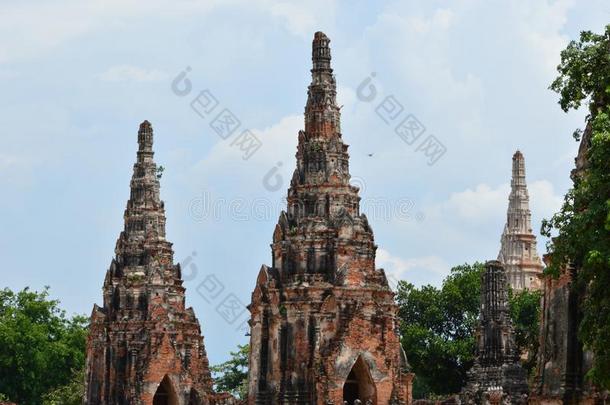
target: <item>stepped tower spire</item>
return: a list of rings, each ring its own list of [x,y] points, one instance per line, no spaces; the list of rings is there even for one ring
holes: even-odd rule
[[[144,121],[139,127],[137,156],[130,185],[130,195],[124,214],[124,228],[117,240],[114,257],[106,274],[103,289],[103,307],[94,306],[87,346],[86,379],[86,403],[90,405],[127,404],[142,405],[164,403],[198,404],[207,402],[212,396],[212,383],[199,323],[192,308],[185,308],[185,289],[182,285],[180,265],[174,264],[172,244],[166,240],[164,203],[160,198],[160,187],[153,151],[153,129],[148,121]]]
[[[330,40],[323,32],[316,32],[312,45],[312,80],[308,90],[308,96],[305,111],[305,132],[311,137],[331,137],[340,136],[340,110],[336,103],[336,83],[331,66],[331,51],[329,46]]]
[[[324,33],[316,32],[312,44],[312,80],[309,86],[305,114],[304,130],[299,132],[295,168],[287,196],[287,209],[281,213],[273,234],[271,267],[261,266],[250,307],[251,343],[249,378],[249,405],[352,403],[356,400],[378,404],[410,403],[412,375],[398,337],[397,307],[383,270],[375,268],[375,244],[372,230],[365,215],[360,213],[358,188],[350,185],[348,146],[342,140],[339,109],[336,104],[336,84],[331,65],[330,41]]]
[[[151,125],[147,120],[140,124],[138,135],[138,144],[137,159],[134,165],[132,178],[130,184],[130,195],[124,215],[124,230],[120,237],[117,246],[117,254],[126,253],[125,244],[130,241],[146,241],[146,246],[139,246],[139,253],[150,251],[153,245],[163,251],[169,260],[173,257],[166,254],[171,252],[171,244],[165,240],[165,225],[166,221],[164,205],[160,198],[160,183],[157,177],[157,166],[154,161],[153,142],[153,130]]]
[[[312,43],[312,81],[308,88],[308,95],[305,110],[305,130],[299,132],[296,156],[297,163],[288,192],[288,202],[287,213],[281,216],[274,237],[273,249],[274,266],[282,270],[282,277],[317,278],[316,274],[329,280],[346,275],[355,282],[363,281],[365,277],[379,277],[380,273],[374,271],[375,247],[372,230],[365,215],[360,214],[358,188],[350,185],[348,146],[343,142],[340,130],[340,113],[336,103],[336,84],[331,65],[330,41],[324,33],[317,32]],[[334,235],[343,232],[359,240],[358,247],[352,242],[338,241]],[[361,257],[356,268],[354,262],[348,270],[347,264],[351,261],[357,250]],[[295,230],[304,235],[289,235]],[[338,274],[337,269],[343,269],[345,274]],[[299,257],[307,257],[302,262]]]
[[[499,393],[505,397],[501,403],[522,404],[527,404],[528,387],[525,372],[520,365],[518,348],[515,343],[514,330],[510,316],[508,298],[508,290],[505,271],[501,263],[497,261],[490,261],[485,264],[485,270],[481,278],[481,292],[480,311],[476,334],[475,362],[468,374],[468,383],[462,394],[465,403],[484,403],[490,399],[484,397],[494,392]]]
[[[530,289],[540,289],[539,275],[542,273],[543,265],[537,251],[536,237],[533,233],[531,225],[531,213],[529,205],[529,197],[525,175],[525,161],[522,153],[517,150],[513,156],[511,188],[507,213],[507,219],[501,239],[501,246],[498,259],[505,266],[509,285],[515,290]]]

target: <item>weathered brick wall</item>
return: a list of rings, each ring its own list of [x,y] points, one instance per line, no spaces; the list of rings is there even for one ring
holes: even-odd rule
[[[541,319],[540,342],[535,388],[530,402],[535,404],[558,403],[593,403],[607,397],[607,393],[600,393],[586,380],[586,374],[592,364],[594,354],[583,350],[582,344],[578,338],[578,325],[582,316],[580,310],[582,295],[573,283],[576,269],[565,269],[558,278],[548,275],[542,276],[543,288]]]

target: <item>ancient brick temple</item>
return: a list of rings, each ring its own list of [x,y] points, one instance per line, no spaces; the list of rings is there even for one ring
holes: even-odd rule
[[[251,301],[251,345],[248,404],[351,404],[358,400],[365,404],[408,404],[411,400],[411,373],[399,341],[396,304],[383,270],[375,268],[375,245],[372,230],[365,215],[360,212],[358,188],[350,185],[348,146],[343,142],[340,125],[340,109],[336,103],[336,84],[331,65],[330,40],[321,31],[314,35],[312,76],[305,112],[305,130],[298,133],[297,163],[287,195],[287,211],[281,213],[273,235],[271,267],[262,265]]]
[[[560,276],[556,278],[551,275],[544,275],[543,281],[542,316],[535,391],[536,399],[545,404],[584,404],[593,403],[592,398],[599,394],[585,377],[593,362],[593,354],[585,350],[578,337],[578,328],[582,318],[581,305],[584,295],[574,282],[577,270],[574,266],[563,270]],[[546,256],[545,261],[550,258]]]
[[[536,290],[540,289],[540,276],[544,267],[540,258],[537,253],[536,238],[532,231],[531,224],[531,212],[529,206],[529,196],[525,176],[525,164],[523,154],[517,150],[512,159],[512,169],[511,192],[509,198],[509,204],[507,212],[507,221],[501,239],[501,248],[499,253],[498,260],[503,263],[509,284],[516,291],[525,289]]]
[[[600,392],[587,380],[586,375],[593,363],[594,356],[592,352],[586,350],[578,337],[578,329],[583,316],[581,306],[586,293],[575,281],[579,270],[575,265],[563,269],[557,278],[550,274],[541,276],[543,284],[542,313],[537,370],[535,381],[534,403],[547,404],[582,404],[605,403],[602,398],[608,398],[609,392]],[[588,125],[582,137],[578,154],[575,160],[576,166],[571,176],[574,181],[585,173],[587,166],[587,153],[591,140],[591,129]],[[545,256],[545,261],[551,260],[549,256]]]
[[[514,331],[509,311],[506,273],[501,263],[497,261],[490,261],[486,263],[481,282],[481,302],[479,320],[476,332],[476,343],[475,362],[468,374],[468,383],[461,394],[465,403],[480,403],[493,402],[492,399],[497,398],[506,403],[527,403],[528,388],[525,371],[520,364],[518,351],[514,339]]]
[[[153,131],[149,122],[145,121],[139,127],[137,160],[134,166],[130,195],[124,215],[124,229],[116,242],[115,255],[107,272],[103,287],[103,307],[94,306],[87,348],[85,403],[89,405],[183,405],[208,404],[212,399],[212,385],[200,326],[192,308],[185,308],[185,289],[182,285],[180,265],[174,264],[172,244],[165,239],[165,217],[164,204],[160,199],[159,181],[153,155]]]

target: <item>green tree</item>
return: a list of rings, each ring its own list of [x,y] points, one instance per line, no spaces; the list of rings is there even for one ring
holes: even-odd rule
[[[397,297],[401,322],[401,340],[409,361],[416,375],[414,382],[414,397],[420,398],[451,394],[459,392],[466,382],[467,372],[473,364],[475,347],[474,332],[480,309],[481,277],[485,265],[478,262],[472,265],[466,264],[452,268],[450,275],[444,280],[441,289],[428,285],[418,288],[404,281],[399,282]],[[538,347],[538,338],[540,295],[536,292],[523,291],[517,294],[509,293],[511,316],[515,328],[517,345],[520,352],[529,354],[525,367],[529,369],[533,368]]]
[[[74,372],[71,380],[65,385],[63,385],[52,390],[43,396],[43,405],[81,405],[84,394],[84,384],[85,378],[84,367]]]
[[[522,364],[530,376],[533,376],[534,369],[536,365],[537,356],[539,345],[540,315],[541,309],[540,305],[542,293],[538,291],[523,290],[519,292],[514,292],[510,289],[509,298],[511,317],[515,331],[515,338],[516,344],[522,353],[528,356]]]
[[[67,317],[59,307],[59,301],[48,299],[48,288],[40,293],[25,289],[17,293],[7,288],[0,290],[0,392],[4,393],[10,400],[21,405],[41,405],[43,394],[55,388],[68,383],[72,377],[72,370],[82,369],[84,362],[87,319],[83,316]]]
[[[602,35],[588,31],[582,32],[578,41],[572,41],[561,54],[561,62],[558,68],[559,75],[549,87],[560,95],[559,104],[564,111],[578,108],[584,103],[588,108],[585,131],[575,130],[575,138],[583,137],[587,163],[583,172],[574,178],[573,188],[566,195],[561,210],[549,220],[543,222],[542,233],[548,237],[555,235],[548,244],[551,261],[547,272],[557,276],[563,269],[576,267],[576,287],[584,296],[582,308],[583,317],[579,327],[579,336],[584,345],[594,353],[594,364],[588,375],[596,383],[605,388],[610,388],[610,295],[607,290],[610,283],[610,24]]]
[[[418,288],[404,281],[399,282],[397,297],[401,321],[401,340],[409,361],[416,375],[414,383],[414,396],[421,398],[432,394],[443,395],[459,392],[466,380],[466,372],[473,365],[474,343],[473,333],[479,309],[480,279],[484,266],[480,262],[473,265],[465,265],[454,267],[449,275],[444,281],[441,290],[429,285]]]
[[[234,352],[230,352],[231,358],[227,361],[221,364],[217,365],[211,367],[215,385],[215,390],[223,392],[228,392],[241,399],[245,399],[247,395],[249,355],[249,345],[238,345],[238,350]]]

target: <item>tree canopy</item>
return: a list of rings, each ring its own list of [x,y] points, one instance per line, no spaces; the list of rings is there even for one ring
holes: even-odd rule
[[[577,109],[585,102],[588,108],[585,130],[574,131],[577,139],[583,135],[586,149],[586,164],[583,171],[573,178],[574,182],[572,189],[566,194],[561,210],[549,220],[543,222],[542,233],[548,237],[556,234],[547,245],[550,256],[549,273],[556,275],[570,267],[576,268],[576,286],[584,295],[582,308],[583,316],[579,329],[579,336],[586,348],[594,352],[594,364],[588,375],[594,382],[606,388],[610,388],[610,295],[607,290],[610,283],[610,24],[602,35],[588,31],[582,32],[578,41],[572,41],[561,54],[561,62],[557,69],[559,74],[550,87],[560,95],[559,104],[564,111]]]
[[[478,262],[472,265],[466,264],[452,268],[450,275],[445,279],[441,288],[428,285],[417,288],[413,285],[403,281],[399,282],[397,297],[401,322],[401,340],[409,361],[416,375],[414,383],[414,397],[418,398],[431,397],[456,393],[465,385],[468,371],[473,364],[475,347],[474,332],[479,313],[481,276],[485,266]],[[538,345],[538,335],[539,293],[525,290],[517,294],[510,294],[511,313],[516,331],[516,341],[520,351],[528,354],[528,361],[525,365],[528,370],[533,367]]]
[[[0,290],[0,392],[10,400],[21,405],[38,405],[43,403],[42,397],[46,393],[70,382],[74,372],[83,368],[85,359],[85,347],[87,318],[80,316],[68,317],[59,307],[59,301],[48,299],[48,288],[41,292],[30,291],[28,288],[16,293],[7,288]]]
[[[222,392],[228,392],[241,399],[247,398],[248,380],[249,352],[249,345],[238,345],[237,351],[230,352],[231,358],[225,362],[211,367],[216,390]]]

